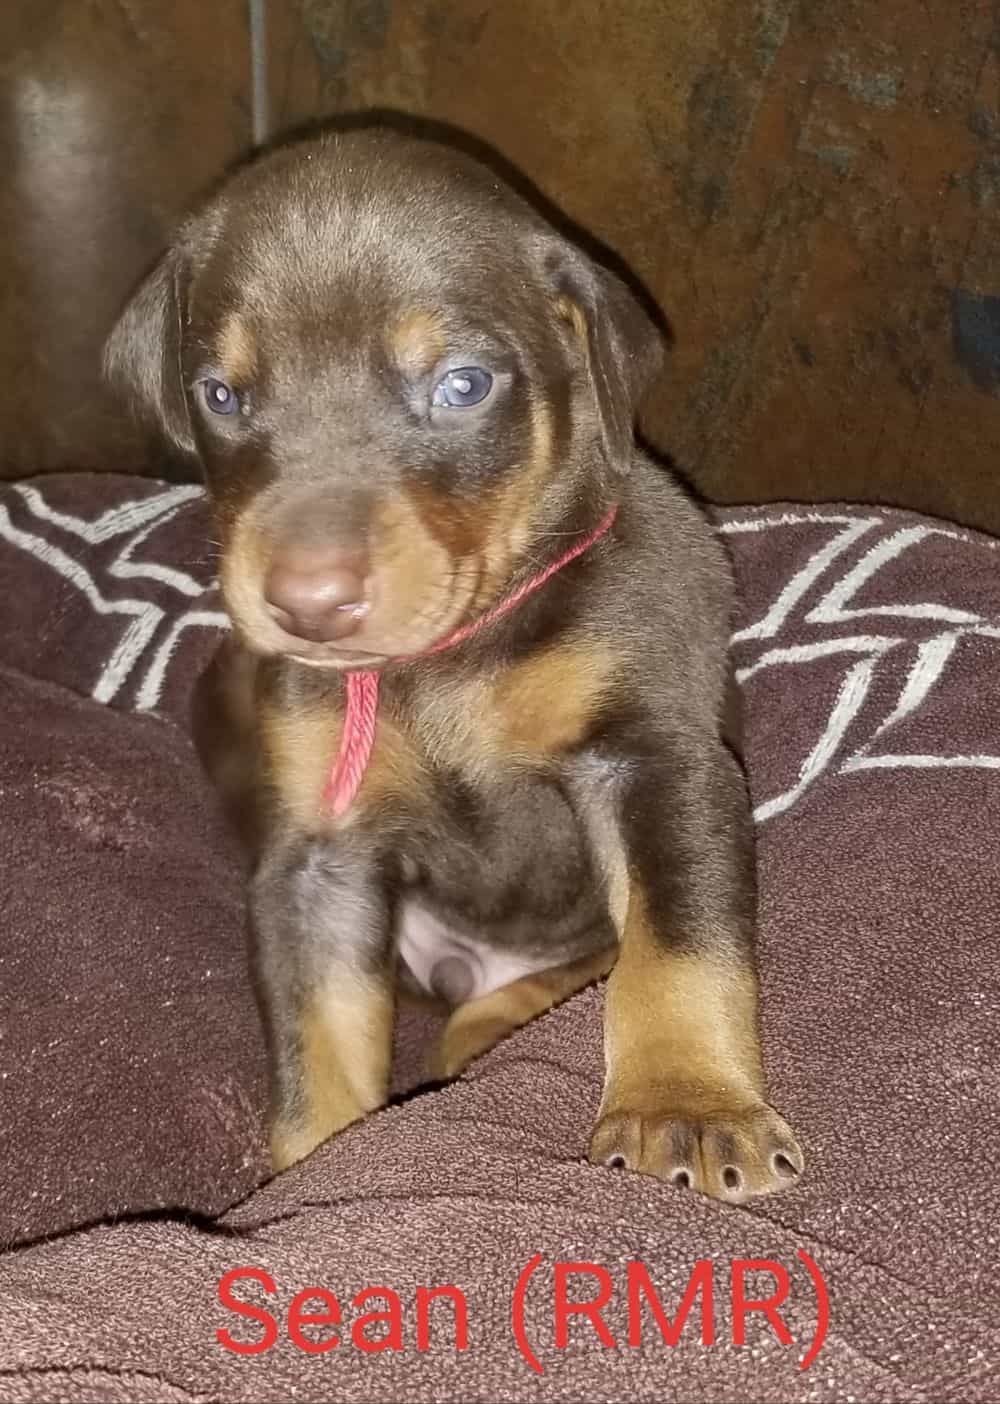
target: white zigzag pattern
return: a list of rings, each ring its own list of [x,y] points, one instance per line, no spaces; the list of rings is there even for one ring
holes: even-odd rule
[[[914,640],[891,634],[862,634],[768,649],[736,673],[742,684],[765,668],[794,666],[839,653],[863,655],[847,669],[819,740],[802,763],[795,784],[756,805],[753,815],[759,824],[792,807],[812,784],[831,767],[838,776],[865,770],[955,768],[1000,769],[1000,754],[910,754],[899,752],[871,752],[875,743],[902,720],[916,712],[940,680],[959,643],[968,636],[1000,640],[1000,626],[978,614],[929,600],[868,607],[851,607],[851,602],[866,583],[904,552],[936,536],[970,543],[974,539],[959,529],[924,525],[901,528],[882,538],[822,596],[805,617],[807,624],[831,625],[871,618],[921,620],[948,626],[917,645],[915,659],[892,710],[879,722],[869,737],[844,755],[843,739],[869,696],[880,663],[891,650],[914,644]],[[734,643],[769,639],[778,634],[796,606],[839,558],[872,529],[887,524],[882,516],[859,517],[823,512],[795,512],[772,518],[753,517],[720,524],[721,534],[771,531],[799,525],[828,524],[839,529],[783,587],[774,601],[756,622],[734,633]],[[975,537],[975,544],[995,551],[998,543]]]
[[[863,742],[845,755],[843,739],[868,698],[882,660],[895,649],[915,645],[913,640],[895,633],[861,633],[763,649],[753,662],[736,671],[742,685],[764,669],[801,665],[840,653],[852,658],[818,740],[802,763],[795,784],[755,806],[755,819],[761,823],[791,808],[825,771],[843,775],[865,770],[908,768],[978,768],[1000,771],[1000,755],[871,753],[875,742],[920,708],[943,675],[960,641],[971,636],[1000,641],[1000,625],[972,612],[929,600],[865,607],[851,605],[861,588],[891,561],[935,536],[970,542],[968,533],[935,525],[904,526],[879,540],[823,594],[803,618],[819,627],[872,619],[922,620],[945,627],[916,645],[916,656],[894,706]],[[111,702],[149,652],[134,706],[141,711],[157,707],[171,660],[183,633],[190,628],[228,629],[225,613],[193,604],[176,618],[155,650],[149,649],[168,611],[158,605],[132,597],[109,598],[82,564],[42,536],[16,527],[0,504],[0,537],[34,556],[82,592],[98,615],[123,617],[123,631],[91,690],[96,701]],[[172,486],[147,498],[122,503],[91,520],[53,509],[35,485],[13,485],[33,517],[93,546],[122,537],[122,545],[106,570],[115,580],[152,580],[187,599],[200,601],[213,590],[180,569],[155,562],[136,562],[134,552],[151,534],[204,494],[197,485]],[[884,516],[802,511],[771,517],[756,516],[720,523],[721,535],[771,532],[803,525],[828,525],[835,529],[827,542],[786,582],[761,617],[733,634],[733,643],[775,640],[800,603],[831,568],[868,534],[887,524]],[[995,550],[998,543],[975,537],[976,545]]]
[[[123,537],[123,544],[108,567],[108,575],[120,580],[137,579],[153,580],[188,598],[201,598],[210,591],[185,572],[153,562],[136,562],[132,556],[137,547],[188,503],[203,496],[203,489],[194,485],[172,487],[150,497],[118,505],[92,521],[51,508],[37,487],[22,484],[14,487],[32,516],[94,546]],[[127,621],[118,642],[100,672],[90,694],[99,702],[108,703],[116,697],[144,656],[167,613],[160,605],[132,597],[110,599],[101,591],[92,573],[58,546],[43,537],[14,526],[7,509],[0,504],[0,537],[35,557],[82,592],[98,615],[121,615]],[[169,663],[182,632],[189,627],[229,628],[228,620],[224,613],[199,607],[189,609],[173,622],[164,641],[154,651],[139,688],[136,704],[137,710],[154,710],[160,699]]]

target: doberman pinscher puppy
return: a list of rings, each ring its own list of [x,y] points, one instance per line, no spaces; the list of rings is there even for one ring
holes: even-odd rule
[[[421,988],[450,1006],[435,1071],[450,1078],[504,1035],[610,970],[605,1007],[606,1081],[590,1152],[595,1162],[638,1170],[731,1202],[788,1187],[803,1168],[790,1128],[767,1103],[758,1035],[752,830],[745,780],[733,750],[734,691],[727,659],[732,580],[710,527],[667,472],[635,449],[636,402],[661,358],[661,333],[621,278],[584,255],[483,164],[449,147],[389,130],[363,129],[289,145],[248,164],[191,220],[127,307],[107,346],[107,371],[182,447],[200,455],[221,534],[221,586],[234,633],[205,681],[199,706],[201,747],[252,847],[251,911],[257,981],[272,1061],[272,1162],[280,1170],[387,1100],[395,996],[400,985]]]

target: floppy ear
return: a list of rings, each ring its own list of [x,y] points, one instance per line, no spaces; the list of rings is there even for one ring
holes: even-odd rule
[[[154,421],[175,445],[190,453],[196,452],[184,391],[181,364],[181,337],[183,254],[173,247],[144,279],[124,309],[104,348],[103,369],[108,382],[143,416]]]
[[[583,347],[600,418],[604,452],[609,465],[619,472],[628,471],[634,446],[634,421],[642,395],[662,365],[667,336],[665,323],[659,325],[651,312],[618,275],[572,249],[572,258],[563,260],[556,274],[557,308],[561,317],[571,326]]]

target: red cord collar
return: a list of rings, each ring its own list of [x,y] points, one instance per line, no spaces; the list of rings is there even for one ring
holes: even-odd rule
[[[380,673],[372,670],[348,672],[346,680],[347,696],[343,730],[339,750],[323,790],[323,807],[337,816],[344,814],[353,802],[362,784],[374,745],[379,697]],[[555,574],[588,550],[609,531],[616,517],[617,508],[613,506],[591,533],[477,619],[461,627],[423,652],[396,661],[411,661],[441,652],[466,640],[511,611],[526,598],[536,592]]]

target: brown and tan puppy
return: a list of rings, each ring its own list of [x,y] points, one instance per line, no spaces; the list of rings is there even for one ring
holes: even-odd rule
[[[734,1202],[789,1186],[802,1170],[802,1155],[788,1126],[767,1103],[758,1036],[751,820],[744,778],[732,748],[733,691],[727,660],[731,584],[726,560],[706,522],[666,472],[636,451],[632,430],[636,402],[661,353],[659,332],[622,280],[583,255],[483,165],[442,145],[370,128],[277,150],[239,172],[185,228],[125,311],[106,352],[110,376],[203,463],[222,542],[221,586],[235,630],[201,691],[199,729],[203,752],[251,846],[256,974],[273,1065],[272,1155],[280,1170],[386,1100],[395,997],[400,984],[427,990],[453,1007],[435,1063],[449,1077],[505,1034],[610,969],[605,1019],[607,1077],[590,1156]],[[347,809],[334,813],[326,789],[344,729],[346,675],[379,674],[374,746]],[[471,637],[434,651],[611,519],[613,523],[580,555]]]

